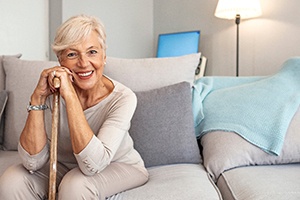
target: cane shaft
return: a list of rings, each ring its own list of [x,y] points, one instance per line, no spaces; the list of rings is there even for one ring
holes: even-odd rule
[[[56,91],[53,95],[53,102],[52,121],[52,129],[51,136],[50,155],[50,164],[49,183],[49,192],[48,199],[51,200],[55,200],[56,196],[56,184],[57,164],[57,142],[59,123],[59,108],[60,98],[59,91]],[[60,81],[56,76],[54,79],[54,84],[57,89],[60,85]]]

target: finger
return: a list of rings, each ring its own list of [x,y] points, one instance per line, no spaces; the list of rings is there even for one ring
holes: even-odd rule
[[[74,79],[73,75],[69,75],[70,80],[73,84],[74,81]]]
[[[49,72],[48,73],[48,84],[50,88],[50,89],[52,92],[55,91],[54,83],[53,82],[54,77],[56,77],[56,72],[57,71],[53,70]]]
[[[71,82],[75,82],[74,81],[73,73],[69,68],[63,67],[60,68],[62,69],[66,72],[67,72],[68,75]]]
[[[65,67],[61,67],[61,69],[62,69],[70,75],[73,75],[72,71],[69,69]]]

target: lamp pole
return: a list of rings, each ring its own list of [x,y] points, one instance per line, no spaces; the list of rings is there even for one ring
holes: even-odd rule
[[[244,19],[242,20],[260,16],[262,14],[261,10],[260,1],[258,0],[240,0],[236,1],[230,0],[218,0],[218,3],[215,12],[215,16],[219,18],[226,19],[235,19],[235,22],[237,27],[237,31],[236,52],[236,76],[239,76],[239,26],[241,19],[241,15]]]
[[[241,19],[239,14],[237,14],[235,18],[235,22],[237,26],[237,31],[236,36],[237,34],[236,49],[236,75],[238,78],[239,74],[239,29],[240,19]]]

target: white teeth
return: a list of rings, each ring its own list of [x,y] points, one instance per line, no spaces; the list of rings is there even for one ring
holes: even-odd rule
[[[78,73],[78,75],[84,77],[88,76],[92,74],[92,71],[84,73]]]

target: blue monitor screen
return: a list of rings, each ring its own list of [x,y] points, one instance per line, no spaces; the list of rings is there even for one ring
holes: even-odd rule
[[[194,53],[198,53],[198,50],[200,38],[200,31],[190,31],[188,32],[183,32],[173,33],[161,34],[158,36],[157,57],[169,57],[180,56]]]

